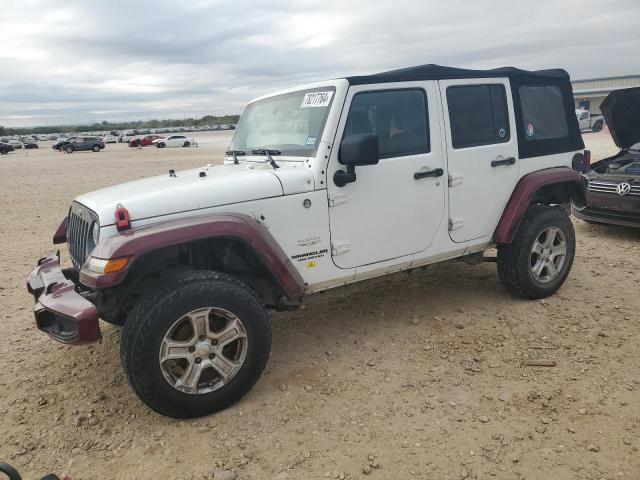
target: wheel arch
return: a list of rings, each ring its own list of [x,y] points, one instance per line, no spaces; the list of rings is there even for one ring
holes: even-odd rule
[[[514,189],[497,225],[493,235],[493,241],[499,244],[504,244],[512,242],[524,215],[530,204],[539,204],[548,205],[574,203],[582,206],[585,202],[585,181],[580,172],[566,167],[555,167],[530,173],[521,178]]]
[[[235,213],[210,215],[170,221],[122,232],[100,243],[92,253],[93,257],[108,259],[130,257],[130,263],[124,271],[107,274],[97,274],[83,267],[80,273],[80,280],[83,284],[96,289],[103,308],[111,311],[125,308],[132,298],[143,293],[150,283],[161,281],[167,273],[184,270],[206,270],[219,271],[235,277],[251,287],[265,305],[274,306],[297,305],[300,301],[305,285],[303,280],[286,254],[268,230],[249,216]]]

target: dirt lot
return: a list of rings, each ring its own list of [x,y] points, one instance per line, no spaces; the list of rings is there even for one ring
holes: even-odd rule
[[[472,266],[452,261],[409,274],[402,274],[322,296],[296,313],[273,314],[274,329],[272,355],[263,377],[244,400],[228,410],[196,421],[178,421],[161,417],[143,406],[126,382],[119,363],[119,329],[103,323],[103,343],[77,349],[56,344],[35,329],[24,279],[38,257],[51,247],[51,236],[76,194],[129,179],[219,161],[230,134],[220,133],[201,136],[201,148],[128,150],[124,145],[109,145],[103,153],[57,154],[47,148],[0,157],[1,260],[0,299],[3,333],[0,337],[0,459],[15,464],[29,480],[51,471],[81,479],[307,479],[316,478],[361,479],[640,479],[640,231],[576,222],[578,249],[573,271],[561,292],[542,302],[514,300],[500,284],[493,264]],[[607,134],[584,135],[596,159],[616,150]],[[551,368],[522,366],[526,358],[553,359],[558,364]]]

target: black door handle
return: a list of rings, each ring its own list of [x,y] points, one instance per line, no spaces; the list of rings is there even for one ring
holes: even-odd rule
[[[516,163],[516,159],[513,157],[509,157],[499,160],[493,160],[491,163],[491,167],[495,167],[505,165],[513,165]]]
[[[423,171],[415,172],[414,175],[414,179],[418,180],[419,179],[430,177],[438,177],[443,176],[444,172],[442,168],[438,168],[428,171]]]

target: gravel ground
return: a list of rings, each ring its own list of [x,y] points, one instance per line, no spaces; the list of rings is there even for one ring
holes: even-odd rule
[[[376,479],[640,479],[640,316],[640,231],[577,222],[577,255],[571,275],[559,293],[541,302],[515,300],[501,287],[493,264],[469,266],[456,260],[321,295],[297,312],[273,314],[273,352],[263,378],[244,400],[225,411],[196,421],[176,421],[152,413],[136,398],[119,367],[119,328],[103,323],[103,343],[78,349],[57,344],[35,329],[24,279],[39,256],[51,248],[51,237],[72,198],[79,193],[133,178],[219,161],[229,133],[202,134],[199,149],[134,149],[110,144],[103,153],[58,154],[47,148],[1,156],[0,201],[3,268],[0,272],[0,316],[4,327],[0,342],[0,459],[15,464],[29,480],[49,472],[66,473],[76,479]],[[616,150],[608,134],[584,134],[595,160]],[[524,366],[527,359],[555,360],[556,367]]]

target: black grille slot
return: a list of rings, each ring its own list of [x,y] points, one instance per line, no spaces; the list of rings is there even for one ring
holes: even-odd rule
[[[79,270],[85,262],[93,247],[92,240],[88,237],[92,235],[91,228],[92,223],[97,220],[97,215],[87,208],[80,204],[74,202],[71,206],[68,218],[67,239],[68,247],[72,262],[75,268]]]

